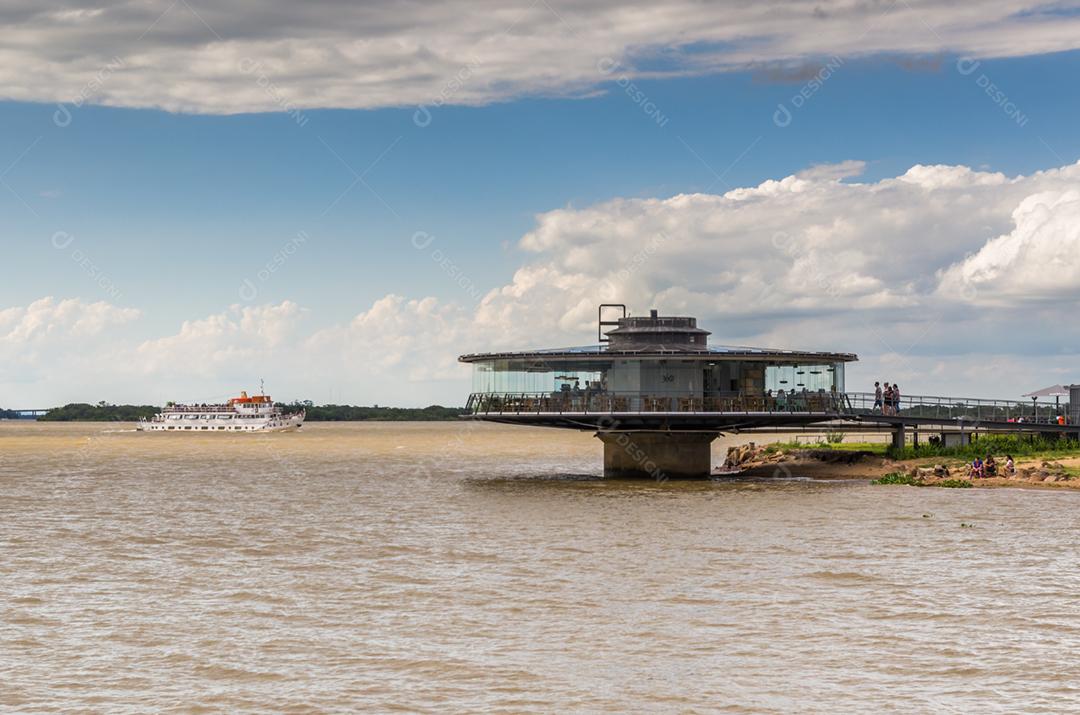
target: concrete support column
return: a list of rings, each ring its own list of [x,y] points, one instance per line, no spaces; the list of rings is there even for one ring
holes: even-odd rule
[[[905,427],[902,425],[896,425],[893,430],[892,435],[892,447],[895,449],[903,449],[905,445],[906,437]]]
[[[662,481],[667,479],[706,478],[711,474],[711,444],[719,433],[639,432],[601,432],[596,435],[604,444],[604,476],[610,478],[643,479],[648,478]]]

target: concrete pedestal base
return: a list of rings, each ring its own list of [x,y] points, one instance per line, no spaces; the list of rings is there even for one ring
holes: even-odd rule
[[[666,479],[707,478],[711,473],[711,444],[719,433],[681,433],[621,432],[596,434],[604,444],[604,475],[609,478],[652,479],[662,481]]]
[[[946,447],[958,447],[970,444],[971,440],[971,436],[970,432],[944,432],[942,435],[942,445]]]
[[[893,428],[892,435],[892,441],[891,446],[895,449],[899,450],[904,448],[906,444],[906,433],[904,425],[898,425]]]

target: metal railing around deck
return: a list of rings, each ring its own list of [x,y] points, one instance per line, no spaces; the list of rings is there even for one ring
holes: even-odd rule
[[[705,397],[684,393],[596,392],[574,392],[518,393],[473,393],[466,406],[469,413],[477,415],[592,413],[705,413],[732,414],[762,413],[785,414],[810,414],[848,418],[896,417],[945,421],[1058,424],[1069,414],[1067,405],[1038,405],[1031,402],[931,396],[902,396],[896,406],[878,404],[873,393],[796,392],[779,395],[740,393],[726,393]]]
[[[797,393],[781,396],[755,395],[740,393],[724,393],[706,397],[677,393],[603,392],[590,393],[580,392],[518,393],[472,393],[465,409],[472,414],[504,414],[619,413],[660,413],[664,412],[691,413],[794,413],[841,414],[848,410],[842,393]]]

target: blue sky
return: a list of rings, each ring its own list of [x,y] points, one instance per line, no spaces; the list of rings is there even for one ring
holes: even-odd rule
[[[99,300],[101,291],[72,264],[58,261],[49,240],[55,231],[71,232],[122,290],[126,304],[153,313],[163,327],[236,301],[240,275],[253,272],[299,230],[312,238],[266,289],[266,300],[298,299],[328,322],[347,318],[388,292],[451,297],[457,291],[431,262],[417,263],[409,239],[417,230],[431,233],[487,290],[505,282],[522,259],[516,241],[533,226],[535,214],[568,205],[584,206],[616,197],[642,197],[725,189],[703,162],[708,162],[729,186],[745,186],[791,174],[815,164],[860,158],[868,163],[863,179],[893,176],[918,163],[962,164],[1016,175],[1062,164],[1042,140],[1068,163],[1080,157],[1080,94],[1063,90],[1080,74],[1080,52],[984,62],[984,69],[1030,119],[1024,128],[1001,112],[971,78],[957,73],[955,58],[941,58],[936,69],[909,70],[882,59],[847,61],[784,129],[772,123],[777,104],[789,101],[803,82],[778,82],[747,72],[637,83],[668,120],[661,128],[612,82],[604,95],[585,99],[525,99],[479,107],[440,107],[424,129],[413,124],[414,107],[364,111],[314,110],[303,127],[283,113],[204,116],[96,107],[80,108],[65,129],[53,125],[54,105],[6,102],[0,108],[4,125],[0,157],[10,162],[40,136],[40,141],[5,179],[39,215],[32,215],[10,191],[0,196],[6,233],[21,269],[0,286],[0,304],[11,305],[41,293]],[[365,179],[397,215],[360,183],[323,214],[354,178],[320,138],[360,173],[393,144]],[[160,285],[164,277],[182,278],[192,289],[183,304]],[[737,164],[730,166],[758,137],[762,138]]]
[[[522,237],[544,226],[551,211],[581,212],[613,200],[662,201],[688,192],[714,195],[850,160],[866,163],[842,181],[872,185],[904,174],[915,164],[961,166],[1011,177],[1072,165],[1080,156],[1075,78],[1080,75],[1080,51],[1026,47],[1009,57],[981,57],[972,73],[958,41],[932,52],[863,49],[849,56],[818,51],[797,61],[670,73],[687,59],[642,61],[624,73],[656,114],[650,115],[610,75],[583,87],[524,89],[467,101],[430,102],[431,123],[420,127],[414,120],[417,102],[372,101],[376,106],[342,108],[338,100],[315,100],[290,114],[277,107],[233,114],[234,105],[163,112],[168,101],[108,95],[112,76],[85,106],[72,106],[68,125],[54,123],[57,101],[0,101],[0,168],[10,165],[0,188],[0,227],[8,269],[0,286],[0,309],[21,310],[45,296],[138,311],[108,324],[113,345],[138,346],[176,334],[183,324],[242,307],[297,305],[304,325],[294,342],[348,324],[390,294],[414,301],[429,297],[466,324],[459,353],[487,347],[476,298],[515,284],[515,272],[540,260],[561,261],[549,250],[523,251]],[[90,389],[48,388],[48,370],[29,377],[10,367],[0,381],[18,401],[97,398]],[[392,379],[414,381],[398,402],[420,404],[431,395],[448,402],[468,384],[446,372],[426,383],[397,362]],[[589,342],[589,328],[577,332],[565,318],[591,298],[576,295],[552,315],[527,317],[558,340]],[[658,265],[647,295],[623,297],[642,310],[678,283]],[[956,263],[1007,228],[988,220],[977,243],[959,241],[946,255]],[[353,402],[394,401],[359,377],[339,392]],[[740,325],[735,339],[768,338],[785,334],[774,316],[758,331]],[[200,379],[220,386],[228,377],[204,373],[168,383],[198,396]],[[257,274],[298,233],[304,240],[264,281]],[[799,108],[792,101],[830,60],[836,65]],[[125,399],[136,399],[140,384],[160,384],[151,373],[135,382],[116,379]],[[993,82],[1023,122],[998,105],[979,78]],[[259,356],[260,369],[286,373],[269,348]],[[277,376],[294,397],[307,396],[304,380]],[[773,116],[781,103],[793,109],[789,126],[777,126]],[[953,355],[963,348],[941,340],[926,349]],[[419,231],[435,239],[420,253],[411,239]],[[432,247],[455,265],[455,274],[428,255]],[[613,270],[626,258],[615,245],[609,253]],[[242,295],[245,278],[258,284],[256,297]],[[564,255],[574,252],[579,235],[569,232]],[[24,359],[42,347],[12,345]],[[694,255],[673,256],[671,266],[694,262]],[[695,302],[672,300],[671,311],[694,307]],[[462,291],[460,275],[479,291]],[[721,321],[724,309],[704,312]],[[724,326],[711,326],[722,341]]]

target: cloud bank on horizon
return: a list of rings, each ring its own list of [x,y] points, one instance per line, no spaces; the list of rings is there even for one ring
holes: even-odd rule
[[[683,194],[664,199],[618,199],[579,209],[564,208],[541,214],[519,244],[535,257],[517,270],[510,282],[487,293],[478,303],[388,294],[346,324],[312,330],[306,327],[306,311],[295,302],[230,308],[217,314],[189,320],[170,336],[138,336],[139,311],[99,303],[43,298],[26,306],[0,310],[0,360],[26,368],[17,381],[0,373],[0,389],[17,401],[83,394],[90,375],[96,392],[84,399],[208,398],[249,384],[253,370],[271,369],[275,396],[401,404],[404,384],[425,383],[424,395],[449,405],[463,402],[467,372],[455,361],[459,352],[591,343],[597,304],[640,296],[639,312],[655,306],[665,313],[697,315],[714,334],[712,341],[789,348],[852,350],[871,357],[851,370],[851,388],[858,389],[878,377],[942,394],[1011,397],[1049,382],[1078,380],[1076,305],[1080,297],[1080,162],[1015,178],[960,166],[915,166],[900,176],[860,184],[861,162],[850,161],[716,194]]]
[[[442,104],[477,105],[524,96],[589,94],[614,76],[649,77],[751,69],[797,74],[799,67],[834,56],[958,54],[976,57],[1006,57],[1080,49],[1079,3],[998,0],[976,3],[939,3],[934,0],[790,1],[696,3],[684,0],[658,5],[640,0],[583,4],[560,0],[514,3],[478,1],[425,4],[410,2],[287,1],[127,0],[7,0],[0,9],[0,29],[6,37],[0,52],[0,99],[162,109],[179,112],[223,114],[301,108],[365,108]]]

